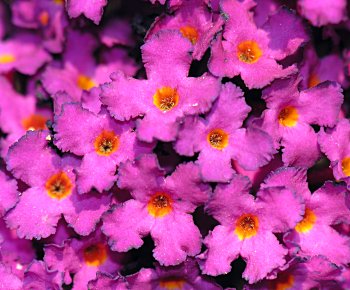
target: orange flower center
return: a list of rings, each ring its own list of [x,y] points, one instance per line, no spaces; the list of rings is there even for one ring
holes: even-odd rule
[[[35,114],[32,115],[22,120],[22,122],[21,122],[23,127],[26,131],[31,130],[31,131],[38,130],[43,130],[47,128],[46,125],[47,118],[41,115]]]
[[[83,90],[87,90],[87,91],[91,89],[96,86],[96,84],[90,77],[83,75],[79,75],[77,80],[77,84],[79,88]]]
[[[98,135],[94,142],[94,147],[97,154],[103,156],[109,156],[117,150],[119,146],[119,139],[117,135],[112,131],[108,131],[104,130],[100,135]]]
[[[49,13],[46,11],[42,11],[39,15],[39,20],[42,25],[43,26],[47,26],[49,22]]]
[[[310,231],[313,227],[316,221],[316,216],[314,212],[308,208],[307,209],[306,207],[305,212],[302,222],[301,220],[295,227],[295,230],[300,233],[306,233]]]
[[[164,288],[168,290],[174,290],[179,289],[179,290],[183,289],[184,283],[185,285],[185,280],[180,278],[168,278],[160,281],[160,287]]]
[[[308,88],[311,88],[316,86],[321,82],[319,78],[315,73],[311,73],[310,77],[309,75],[308,84]]]
[[[257,42],[256,42],[252,40],[247,40],[249,41],[244,41],[238,44],[237,49],[237,55],[239,60],[245,63],[251,64],[257,62],[260,58],[262,56],[262,52]]]
[[[55,4],[60,5],[64,4],[64,0],[53,0],[53,1]]]
[[[59,200],[64,198],[71,194],[73,186],[73,185],[66,173],[62,171],[58,173],[51,176],[47,181],[45,185],[45,188],[47,192],[50,197],[55,198]]]
[[[179,100],[179,96],[177,90],[173,88],[169,87],[163,87],[159,89],[157,89],[157,90],[153,97],[153,103],[156,107],[162,111],[169,111],[174,108],[178,104]]]
[[[151,198],[149,202],[148,201],[147,209],[150,215],[154,217],[163,217],[170,213],[172,209],[172,200],[170,196],[166,193],[155,193]]]
[[[278,116],[278,120],[281,125],[283,126],[290,127],[294,127],[297,123],[299,117],[297,109],[291,106],[288,106],[281,110]]]
[[[97,243],[99,244],[94,244],[89,246],[84,249],[83,254],[85,262],[88,266],[99,266],[101,265],[106,261],[107,257],[107,250],[105,245],[101,243]]]
[[[243,240],[254,236],[257,234],[258,226],[258,219],[255,215],[249,214],[244,214],[237,219],[236,223],[235,234],[238,236],[239,240]]]
[[[180,31],[184,37],[188,39],[194,44],[197,42],[198,38],[198,33],[197,29],[191,26],[184,26],[180,28]]]
[[[271,289],[280,290],[286,290],[291,288],[294,284],[294,276],[290,274],[286,273],[282,273],[278,275],[277,279],[270,281]]]
[[[4,53],[6,54],[0,54],[0,64],[4,64],[11,63],[15,61],[15,57],[14,55],[9,53]]]
[[[212,129],[207,136],[207,140],[212,147],[216,149],[221,150],[228,146],[229,140],[229,135],[224,130],[220,129]]]
[[[341,164],[342,170],[344,174],[344,175],[349,176],[350,176],[350,157],[344,157],[346,158],[342,159]]]

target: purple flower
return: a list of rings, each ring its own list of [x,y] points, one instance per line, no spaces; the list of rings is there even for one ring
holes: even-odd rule
[[[16,178],[20,179],[30,187],[22,193],[19,201],[14,208],[10,210],[5,219],[8,226],[12,229],[17,229],[17,233],[20,238],[24,237],[28,239],[36,238],[38,239],[47,237],[55,232],[58,221],[63,213],[66,220],[74,229],[78,233],[82,235],[87,235],[93,231],[101,216],[109,207],[111,199],[110,195],[99,195],[93,192],[84,197],[77,194],[75,183],[75,177],[73,170],[80,164],[77,160],[69,156],[61,158],[48,146],[48,140],[50,136],[47,131],[30,131],[10,148],[7,160],[7,164],[8,168]]]
[[[195,256],[200,252],[201,244],[201,235],[190,214],[207,200],[210,190],[208,185],[203,184],[200,179],[198,167],[192,163],[182,164],[178,166],[171,176],[164,177],[164,171],[160,169],[155,156],[151,155],[145,155],[133,162],[126,162],[119,170],[118,187],[129,190],[133,198],[116,207],[114,211],[104,216],[102,230],[109,238],[109,244],[113,250],[125,252],[132,248],[139,248],[143,243],[142,237],[150,234],[155,243],[153,254],[157,261],[166,266],[179,264],[185,260],[187,256]]]
[[[106,113],[102,113],[97,115],[84,109],[78,104],[64,104],[61,114],[55,118],[54,130],[56,131],[55,138],[55,144],[62,150],[71,152],[79,156],[84,156],[81,165],[78,169],[78,176],[77,185],[79,193],[85,193],[94,188],[101,192],[106,189],[110,189],[116,180],[115,172],[120,163],[129,160],[133,160],[141,154],[147,153],[151,153],[154,144],[148,144],[142,143],[136,139],[136,134],[133,129],[133,122],[124,123],[116,121]],[[73,127],[72,124],[78,124]]]
[[[95,0],[91,2],[92,1],[72,0],[68,0],[66,6],[67,4],[67,9],[68,13],[71,18],[75,18],[81,15],[82,14],[93,21],[95,24],[99,24],[100,21],[103,13],[103,9],[107,4],[107,0]]]
[[[51,60],[51,56],[45,51],[41,45],[41,39],[37,35],[26,33],[20,33],[4,41],[0,41],[0,73],[6,73],[15,70],[27,75],[32,75],[36,73],[40,67],[41,67],[46,63]]]
[[[93,290],[107,289],[120,290],[127,290],[129,289],[127,283],[124,281],[122,277],[118,276],[114,277],[111,275],[105,273],[97,272],[96,277],[96,279],[92,280],[88,283],[88,289]]]
[[[251,1],[240,2],[235,0],[223,0],[221,5],[226,21],[223,33],[212,45],[212,55],[208,65],[210,71],[215,75],[220,76],[233,77],[240,74],[248,88],[261,88],[267,85],[276,78],[282,78],[287,76],[296,71],[296,67],[292,66],[285,69],[276,62],[295,52],[302,42],[307,41],[307,36],[300,22],[295,15],[285,10],[281,10],[269,19],[262,29],[257,28],[249,11],[255,3]],[[286,21],[289,21],[288,25],[284,26]],[[296,30],[291,29],[295,24]],[[283,27],[284,31],[280,28]]]
[[[57,282],[57,278],[58,272],[48,272],[43,261],[33,260],[33,261],[26,271],[25,276],[23,280],[23,289],[44,289],[61,290],[60,286]]]
[[[210,13],[206,4],[203,0],[194,0],[190,1],[186,1],[176,10],[174,15],[164,15],[156,19],[151,28],[147,33],[146,40],[147,40],[160,30],[169,29],[175,29],[181,32],[183,36],[191,41],[194,46],[193,55],[192,53],[193,58],[198,60],[202,58],[203,55],[208,48],[213,38],[218,31],[221,30],[224,20],[216,14]]]
[[[11,6],[13,14],[12,21],[17,26],[30,29],[36,29],[42,37],[42,42],[44,47],[53,53],[58,53],[62,52],[63,44],[65,37],[65,29],[68,25],[68,23],[64,7],[64,0],[43,1],[29,0],[15,0]]]
[[[110,52],[105,54],[103,58],[108,60],[104,63],[97,63],[93,56],[94,52],[98,47],[97,39],[90,33],[86,32],[80,32],[76,30],[69,30],[67,34],[67,39],[62,62],[54,62],[46,68],[42,76],[43,87],[52,95],[60,91],[64,91],[73,98],[74,101],[80,101],[82,92],[87,91],[101,84],[110,80],[109,75],[114,71],[119,69],[128,74],[134,74],[138,68],[131,59],[127,57],[127,53],[120,49],[114,49]]]
[[[170,267],[163,267],[158,264],[155,265],[155,269],[149,269],[143,268],[137,273],[126,278],[130,286],[130,289],[137,290],[142,290],[185,289],[194,289],[217,290],[222,289],[217,284],[201,276],[196,262],[192,259],[188,259],[181,265]]]
[[[319,189],[312,194],[308,188],[306,177],[306,173],[304,169],[288,168],[283,168],[270,175],[262,186],[262,188],[267,188],[273,186],[284,186],[289,189],[295,191],[298,196],[302,198],[305,204],[305,212],[301,221],[295,226],[294,230],[285,234],[284,239],[293,255],[297,255],[301,257],[309,258],[317,255],[321,255],[325,257],[331,262],[340,265],[348,263],[350,258],[350,239],[339,234],[332,226],[333,225],[344,223],[349,224],[350,220],[350,211],[346,205],[346,199],[348,194],[344,185],[335,185],[331,182],[327,182]]]
[[[23,285],[21,279],[16,276],[16,275],[12,273],[11,268],[4,265],[5,264],[0,263],[0,273],[1,285],[1,289],[4,289],[19,290],[23,289]]]
[[[346,8],[347,0],[324,0],[316,4],[315,1],[309,0],[298,0],[297,3],[300,14],[310,21],[312,25],[317,26],[321,26],[329,24],[336,24],[347,18],[346,13],[347,13]]]
[[[317,140],[317,135],[311,125],[314,124],[321,126],[334,126],[338,120],[338,116],[343,99],[342,90],[338,84],[333,82],[325,82],[313,88],[299,92],[298,87],[300,79],[296,74],[292,77],[284,80],[277,80],[269,87],[264,89],[262,98],[266,101],[267,108],[262,115],[262,129],[269,133],[275,141],[276,150],[281,144],[284,148],[282,157],[284,164],[289,165],[307,167],[311,167],[320,156]]]
[[[195,117],[186,119],[183,126],[180,130],[177,142],[175,144],[175,150],[180,154],[189,156],[193,156],[195,152],[199,152],[198,161],[202,176],[205,181],[226,182],[230,180],[234,172],[231,166],[231,159],[237,160],[239,164],[248,170],[254,170],[266,164],[271,160],[273,153],[275,153],[272,140],[266,133],[258,129],[252,128],[241,128],[244,120],[247,116],[250,108],[245,102],[242,91],[238,88],[228,82],[222,88],[219,98],[205,119]]]
[[[318,135],[318,139],[321,150],[328,158],[331,162],[331,166],[333,170],[334,177],[338,180],[344,180],[347,184],[349,189],[350,185],[350,148],[349,144],[350,138],[350,123],[348,119],[343,119],[333,128],[324,130],[323,127]]]
[[[350,223],[350,211],[346,204],[346,196],[347,194],[345,186],[339,185],[335,185],[330,182],[326,182],[324,186],[317,190],[312,195],[304,194],[305,205],[306,207],[303,220],[298,223],[293,231],[284,235],[284,240],[291,249],[299,256],[308,258],[317,255],[322,255],[337,265],[346,265],[350,260],[350,239],[338,233],[331,226],[340,223]]]
[[[247,177],[235,175],[229,184],[218,184],[213,196],[206,206],[208,213],[221,223],[213,229],[204,240],[207,250],[199,256],[202,273],[215,276],[228,273],[231,268],[231,262],[241,255],[247,264],[243,276],[250,283],[254,283],[266,277],[268,273],[286,264],[284,258],[288,251],[279,242],[273,233],[283,233],[293,228],[302,218],[304,206],[291,190],[280,187],[273,187],[261,189],[257,194],[256,200],[249,192],[250,183]]]
[[[191,60],[190,54],[192,47],[191,43],[178,32],[165,30],[160,32],[142,46],[142,53],[148,79],[142,80],[128,78],[120,72],[111,75],[112,82],[103,86],[101,97],[102,103],[107,106],[112,116],[121,121],[144,115],[143,119],[137,121],[137,134],[142,141],[150,142],[155,138],[164,141],[172,141],[176,138],[179,122],[187,115],[194,115],[207,112],[218,95],[219,91],[219,80],[206,73],[200,77],[188,77]]]
[[[331,263],[323,256],[313,256],[312,258],[306,261],[299,259],[294,259],[291,261],[288,269],[279,273],[275,279],[263,281],[254,285],[244,287],[245,290],[250,290],[257,289],[261,290],[278,289],[315,289],[313,288],[322,289],[340,289],[338,284],[335,280],[340,276],[340,269],[335,265]]]
[[[73,283],[70,274],[74,274],[73,284],[74,283],[73,289],[77,290],[82,289],[87,289],[87,285],[89,281],[96,278],[96,274],[98,271],[115,275],[121,268],[122,260],[125,255],[116,253],[110,251],[105,238],[98,229],[91,236],[80,239],[66,240],[62,246],[54,245],[47,245],[45,248],[45,252],[44,261],[49,271],[58,271],[59,277],[57,280],[60,285],[64,283],[67,284]]]

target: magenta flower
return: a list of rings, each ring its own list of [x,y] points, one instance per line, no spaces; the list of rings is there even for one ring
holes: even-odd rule
[[[349,82],[346,77],[344,70],[344,60],[338,55],[334,53],[326,56],[322,58],[318,58],[315,50],[311,46],[305,50],[304,55],[304,60],[300,69],[300,74],[302,77],[301,84],[303,89],[311,88],[323,82],[328,81],[332,81],[337,82],[342,85],[343,88],[347,88],[349,86]]]
[[[281,144],[284,148],[282,157],[284,164],[289,165],[307,167],[311,167],[320,156],[317,140],[317,135],[311,125],[313,124],[330,127],[336,124],[341,105],[343,101],[342,89],[337,83],[331,82],[325,82],[313,88],[299,92],[298,87],[300,79],[296,74],[292,77],[284,80],[277,80],[269,87],[263,91],[263,98],[266,102],[267,108],[264,112],[262,118],[262,129],[269,133],[275,141],[276,150]]]
[[[4,216],[6,212],[10,209],[17,203],[19,196],[19,194],[17,190],[17,184],[16,180],[12,179],[8,176],[2,171],[0,169],[0,187],[2,191],[2,193],[0,197],[0,217]]]
[[[30,187],[23,192],[18,202],[14,208],[10,210],[5,219],[8,226],[12,229],[16,229],[19,237],[30,239],[34,238],[41,239],[55,233],[58,221],[63,213],[66,220],[74,229],[78,233],[82,235],[87,235],[93,231],[101,216],[109,207],[111,199],[110,195],[99,195],[92,192],[83,197],[77,194],[75,183],[75,176],[73,172],[78,166],[79,162],[75,159],[69,156],[61,158],[48,146],[48,131],[30,131],[24,136],[14,145],[10,148],[7,160],[7,166],[16,178],[20,179]]]
[[[336,1],[328,0],[323,0],[318,6],[313,0],[298,0],[297,3],[299,12],[303,16],[308,20],[315,26],[321,26],[329,24],[336,24],[347,18],[346,15],[347,11],[346,10],[347,0],[334,0]]]
[[[349,144],[350,138],[350,124],[348,119],[343,119],[333,128],[324,130],[323,128],[319,133],[318,139],[321,150],[328,158],[331,162],[331,166],[333,170],[334,177],[338,180],[344,180],[347,184],[349,189],[350,185],[350,148]]]
[[[121,45],[131,47],[135,44],[135,40],[133,38],[132,33],[132,29],[130,24],[127,20],[123,19],[113,19],[108,22],[101,30],[99,34],[100,40],[102,43],[108,47],[112,47],[116,45]]]
[[[109,60],[104,63],[97,63],[93,55],[99,44],[93,34],[70,29],[67,34],[67,39],[65,49],[62,58],[62,63],[58,62],[54,62],[47,67],[42,76],[42,82],[45,89],[49,94],[53,95],[60,91],[64,91],[70,95],[74,101],[80,101],[82,92],[87,91],[101,84],[110,80],[109,75],[116,70],[121,70],[126,73],[132,75],[136,72],[137,68],[133,60],[132,61],[122,49],[113,49],[111,52],[105,53],[104,58]]]
[[[107,4],[107,0],[96,0],[92,2],[91,1],[73,0],[68,0],[67,3],[67,8],[68,14],[71,18],[75,18],[81,15],[82,14],[93,21],[95,24],[99,24],[100,21],[103,13],[103,9]]]
[[[18,238],[15,232],[5,227],[5,222],[1,220],[0,225],[0,245],[1,263],[5,266],[11,269],[12,273],[22,280],[24,276],[25,271],[29,265],[35,257],[35,252],[33,247],[31,241],[23,239]]]
[[[42,37],[42,45],[52,53],[58,53],[62,52],[63,45],[65,38],[65,29],[68,25],[68,23],[64,7],[64,0],[45,1],[25,0],[15,0],[11,6],[13,15],[12,20],[16,26],[31,29],[36,29]]]
[[[45,51],[41,45],[41,39],[37,35],[26,33],[16,34],[15,36],[4,41],[0,41],[0,73],[6,73],[15,70],[27,75],[34,75],[38,70],[41,67],[46,63],[51,60],[51,56]]]
[[[218,95],[219,91],[219,80],[206,73],[198,78],[188,76],[191,59],[190,53],[192,48],[191,43],[178,32],[165,30],[160,32],[142,46],[142,53],[148,79],[142,80],[128,78],[120,72],[111,75],[112,82],[103,86],[101,97],[102,103],[107,106],[112,116],[118,120],[122,121],[144,115],[143,119],[137,121],[137,134],[142,141],[150,142],[155,138],[164,141],[174,141],[177,134],[179,123],[187,115],[195,115],[207,112]]]
[[[232,77],[240,75],[248,88],[261,88],[271,83],[274,79],[286,77],[296,71],[296,67],[292,66],[284,68],[276,62],[295,52],[301,44],[307,40],[307,36],[302,25],[295,15],[285,10],[281,10],[270,18],[261,29],[256,27],[249,11],[255,3],[251,1],[240,2],[235,0],[225,0],[221,2],[221,8],[226,19],[225,27],[222,36],[218,37],[212,46],[212,55],[208,65],[210,70],[214,75],[221,76]],[[285,25],[286,21],[290,24]]]
[[[57,280],[60,285],[64,283],[67,284],[73,283],[70,274],[74,274],[74,278],[73,281],[74,285],[73,289],[77,290],[82,289],[87,289],[87,285],[89,281],[95,279],[97,272],[108,273],[114,275],[121,269],[121,265],[123,261],[124,254],[115,253],[110,251],[105,238],[98,229],[90,236],[79,240],[75,239],[65,241],[62,246],[56,245],[48,245],[44,248],[45,252],[44,261],[49,271],[58,271],[59,277],[61,277]]]
[[[206,206],[207,211],[221,224],[214,228],[204,240],[207,250],[199,256],[202,273],[215,276],[228,273],[231,268],[231,262],[241,255],[247,264],[243,276],[250,283],[254,283],[264,278],[273,270],[283,266],[286,262],[284,258],[288,251],[279,242],[273,233],[284,233],[293,228],[302,218],[304,207],[302,203],[291,190],[280,187],[273,187],[261,189],[257,194],[256,200],[249,194],[250,182],[246,177],[235,175],[229,184],[219,184],[216,188],[213,196]]]
[[[143,268],[136,274],[126,277],[128,283],[131,289],[136,290],[152,290],[175,289],[194,289],[217,290],[222,289],[217,284],[201,276],[196,262],[192,259],[188,259],[181,265],[170,267],[163,267],[158,264],[155,265],[155,269],[149,269]]]
[[[61,114],[55,118],[54,129],[56,131],[55,138],[55,144],[64,152],[68,151],[79,156],[84,156],[81,164],[78,170],[77,188],[79,193],[85,193],[95,188],[100,192],[111,188],[116,179],[115,172],[120,163],[129,160],[133,160],[140,155],[152,152],[153,144],[142,143],[136,139],[136,135],[133,129],[133,122],[126,123],[118,122],[105,113],[97,115],[84,109],[79,104],[73,103],[64,105]],[[72,124],[80,124],[76,126],[72,126]]]
[[[122,277],[118,276],[118,275],[114,277],[111,275],[105,273],[97,272],[96,277],[96,279],[92,280],[88,283],[88,289],[93,290],[107,289],[120,290],[127,290],[129,289],[127,284]]]
[[[346,205],[346,198],[347,192],[345,186],[338,185],[334,185],[330,182],[326,182],[324,186],[311,195],[304,195],[306,210],[302,221],[298,223],[293,231],[285,235],[284,240],[291,249],[299,256],[308,258],[316,255],[320,255],[324,256],[337,265],[346,265],[350,260],[350,239],[338,233],[332,226],[339,223],[350,223],[350,210]]]
[[[33,261],[26,271],[25,276],[23,280],[23,288],[20,289],[48,289],[57,290],[61,289],[59,284],[56,281],[58,273],[56,272],[48,272],[43,261],[33,260]]]
[[[295,259],[291,261],[288,269],[279,273],[275,279],[271,280],[266,280],[256,284],[244,287],[245,290],[251,290],[256,289],[256,290],[285,289],[315,289],[313,288],[322,289],[341,289],[339,285],[335,280],[340,276],[340,268],[329,262],[324,256],[313,256],[312,258],[306,261],[299,259]]]
[[[0,263],[0,273],[1,285],[2,289],[21,290],[23,289],[23,285],[21,279],[16,276],[16,275],[12,273],[11,268],[8,267]]]
[[[146,37],[147,40],[160,30],[169,29],[174,29],[179,31],[185,38],[189,39],[194,46],[192,57],[198,60],[202,58],[203,55],[210,45],[210,43],[218,31],[221,30],[224,20],[216,14],[209,12],[207,5],[203,0],[193,0],[191,1],[186,1],[176,10],[174,15],[164,15],[159,17],[153,24]]]
[[[350,210],[346,205],[346,199],[348,194],[344,185],[335,185],[331,182],[327,182],[319,189],[312,194],[308,188],[305,170],[293,168],[285,168],[272,173],[262,186],[262,188],[267,188],[273,186],[284,186],[289,189],[295,191],[298,196],[302,198],[305,203],[305,212],[302,219],[295,227],[292,231],[285,234],[284,239],[293,255],[308,258],[318,255],[326,257],[329,261],[338,265],[344,265],[349,262],[350,256],[350,239],[339,234],[332,226],[333,225],[344,223],[349,224],[350,220]]]
[[[142,237],[150,234],[156,244],[153,253],[156,260],[162,265],[166,266],[179,264],[185,260],[187,256],[195,256],[200,252],[201,244],[201,235],[190,214],[207,200],[210,191],[209,186],[202,183],[200,179],[198,167],[192,163],[182,164],[178,166],[171,176],[164,177],[164,171],[159,168],[155,155],[145,155],[133,162],[126,162],[119,170],[118,187],[129,190],[133,198],[114,208],[113,212],[104,215],[102,230],[109,238],[109,243],[112,250],[124,252],[132,248],[139,248],[143,243]]]
[[[234,173],[231,164],[232,159],[237,160],[239,164],[248,170],[254,170],[268,163],[275,152],[271,138],[264,132],[259,129],[251,128],[241,128],[244,120],[247,116],[251,108],[245,103],[242,90],[229,83],[228,83],[222,86],[221,92],[219,98],[206,118],[187,118],[179,133],[178,139],[175,144],[175,150],[180,154],[189,156],[193,156],[195,152],[199,152],[198,161],[202,177],[205,181],[226,182],[230,180]]]

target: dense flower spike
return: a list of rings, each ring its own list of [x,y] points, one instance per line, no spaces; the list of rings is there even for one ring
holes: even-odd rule
[[[235,175],[229,184],[218,185],[215,190],[214,195],[207,205],[207,210],[220,224],[205,238],[204,243],[208,249],[199,256],[201,268],[204,274],[217,275],[228,273],[231,268],[230,263],[240,255],[246,260],[247,266],[242,276],[251,283],[263,279],[271,271],[284,265],[287,249],[282,246],[273,233],[283,233],[293,228],[297,223],[301,221],[304,210],[304,206],[292,190],[281,187],[265,188],[259,191],[255,200],[253,196],[249,194],[250,183],[248,179],[239,175]]]
[[[251,0],[7,0],[0,3],[0,289],[146,290],[265,289],[350,289],[350,105],[350,8],[346,0],[311,1]]]
[[[142,141],[151,142],[154,138],[164,141],[172,141],[176,139],[179,123],[186,115],[195,115],[207,112],[218,95],[219,91],[219,81],[207,73],[198,78],[188,77],[189,68],[191,61],[191,42],[185,38],[178,31],[165,30],[158,33],[142,47],[143,58],[148,78],[147,80],[139,80],[127,77],[119,71],[111,76],[112,82],[102,87],[102,103],[106,105],[111,114],[118,120],[124,121],[144,114],[144,119],[137,121],[137,134]],[[168,49],[176,47],[174,51]]]
[[[108,237],[112,250],[121,251],[127,251],[132,248],[139,248],[143,243],[142,238],[149,233],[155,242],[154,257],[163,265],[176,265],[184,261],[187,256],[194,256],[199,253],[201,244],[200,232],[193,222],[193,218],[190,214],[207,200],[210,192],[209,186],[202,183],[200,179],[198,167],[192,163],[179,165],[173,174],[165,178],[164,173],[160,168],[154,155],[146,155],[133,162],[128,162],[119,169],[118,187],[129,190],[133,198],[127,201],[122,205],[116,207],[112,213],[104,216],[102,230]]]

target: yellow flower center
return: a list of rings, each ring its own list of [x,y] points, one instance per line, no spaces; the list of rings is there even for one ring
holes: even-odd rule
[[[278,120],[281,125],[283,126],[290,127],[294,127],[297,123],[299,117],[297,109],[291,106],[288,106],[281,110],[278,116]]]
[[[107,258],[107,250],[105,245],[101,243],[97,243],[99,244],[94,244],[89,246],[84,249],[83,254],[83,255],[85,262],[88,266],[94,266],[94,267],[102,265],[106,260]]]
[[[148,203],[147,207],[148,213],[154,217],[160,218],[158,217],[163,217],[170,213],[172,209],[172,200],[170,196],[166,193],[157,193],[153,195]]]
[[[224,130],[220,129],[212,129],[207,136],[207,140],[210,145],[214,148],[220,150],[221,150],[228,146],[229,140],[229,135]]]
[[[80,89],[88,91],[89,90],[96,86],[96,84],[90,77],[83,75],[79,75],[77,80],[77,84]]]
[[[51,176],[47,181],[45,185],[45,188],[47,192],[50,197],[55,198],[59,200],[64,198],[71,194],[73,186],[73,185],[66,173],[62,171],[58,173]]]
[[[175,107],[176,107],[179,101],[179,96],[177,90],[173,88],[169,87],[163,87],[159,89],[157,89],[157,90],[153,97],[153,103],[156,107],[162,111],[169,111]]]
[[[313,228],[316,221],[316,216],[313,211],[306,207],[305,212],[302,222],[301,220],[295,227],[295,230],[299,233],[306,233],[310,231]]]
[[[184,283],[185,285],[185,280],[180,278],[169,278],[161,280],[159,285],[163,288],[169,290],[179,290],[183,289]]]
[[[35,114],[32,115],[22,120],[22,122],[21,122],[23,127],[26,131],[31,130],[31,131],[38,130],[43,130],[47,128],[46,125],[47,118],[41,115]]]
[[[238,218],[236,222],[235,234],[238,236],[239,240],[243,240],[247,238],[251,238],[257,234],[258,227],[259,225],[257,216],[250,214],[244,214]]]
[[[254,63],[258,61],[262,55],[262,52],[257,42],[256,42],[252,40],[247,40],[249,41],[244,41],[238,44],[237,49],[237,55],[239,60],[245,63],[250,64]]]
[[[341,164],[342,170],[344,174],[344,175],[349,176],[350,176],[350,157],[344,157],[346,158],[342,159]]]
[[[180,28],[180,31],[183,36],[188,39],[194,44],[197,42],[198,38],[198,33],[197,29],[191,26],[184,26]]]
[[[119,147],[119,139],[117,135],[112,131],[108,131],[104,130],[100,135],[98,135],[94,142],[94,145],[95,151],[98,155],[105,156],[109,156],[116,151]]]
[[[0,64],[6,64],[11,63],[15,61],[15,57],[14,55],[9,53],[4,53],[6,54],[0,54]]]

